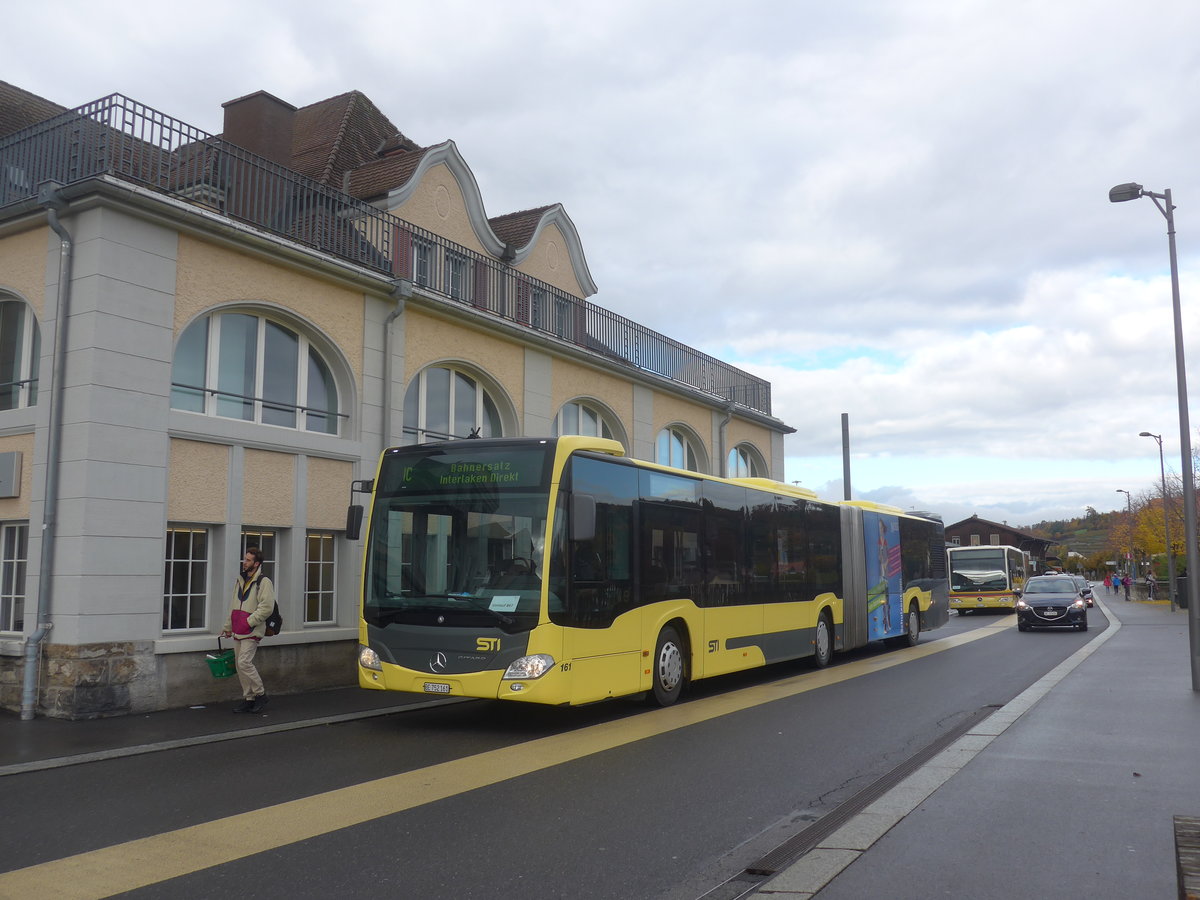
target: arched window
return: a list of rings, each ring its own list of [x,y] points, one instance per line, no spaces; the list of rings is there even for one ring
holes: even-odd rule
[[[728,455],[726,477],[732,478],[759,477],[765,477],[765,471],[757,452],[747,445],[739,445],[731,450]]]
[[[404,431],[417,443],[435,440],[470,437],[473,433],[481,437],[499,437],[503,435],[501,418],[495,401],[482,385],[473,377],[459,370],[445,367],[434,366],[422,370],[410,384],[405,396]]]
[[[563,405],[554,421],[552,436],[556,437],[564,435],[580,435],[618,440],[616,436],[617,429],[609,419],[608,415],[595,405],[581,400],[574,400]]]
[[[13,299],[0,299],[0,410],[8,410],[36,405],[37,400],[40,350],[40,329],[32,312],[24,302]]]
[[[701,471],[700,456],[692,439],[683,429],[674,426],[662,429],[657,437],[655,461],[660,464],[695,471]]]
[[[329,366],[304,335],[266,317],[246,312],[215,313],[190,325],[182,334],[175,352],[172,375],[172,408],[258,423],[330,434],[339,433],[338,391]]]

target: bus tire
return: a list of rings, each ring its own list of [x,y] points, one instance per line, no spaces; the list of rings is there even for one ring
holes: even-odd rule
[[[662,629],[658,637],[652,664],[652,687],[650,698],[654,704],[663,707],[673,705],[679,698],[687,679],[685,648],[675,628],[668,625]]]
[[[819,616],[814,633],[814,644],[813,663],[814,667],[819,669],[827,667],[832,662],[834,643],[834,635],[831,618],[828,610],[823,610]]]
[[[914,603],[909,607],[905,620],[905,629],[904,634],[896,638],[896,645],[903,647],[911,647],[916,646],[919,641],[920,629],[920,618],[918,606]]]

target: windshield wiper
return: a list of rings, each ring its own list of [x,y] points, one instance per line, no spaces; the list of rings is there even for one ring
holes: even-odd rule
[[[449,594],[448,598],[464,600],[477,609],[484,611],[492,615],[503,624],[509,626],[514,625],[516,620],[496,610],[485,604],[480,600],[468,594]]]
[[[509,626],[516,624],[516,620],[490,607],[480,599],[465,593],[446,593],[438,594],[424,593],[419,596],[423,599],[434,599],[464,601],[475,609],[489,613],[504,625]],[[404,611],[434,611],[445,610],[446,607],[427,605],[419,606],[406,606]],[[391,595],[388,599],[402,599],[402,595]]]

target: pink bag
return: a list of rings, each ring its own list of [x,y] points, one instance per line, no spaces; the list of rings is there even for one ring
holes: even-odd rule
[[[248,623],[249,613],[239,609],[234,609],[231,614],[231,627],[232,633],[240,635],[250,634],[252,630]]]

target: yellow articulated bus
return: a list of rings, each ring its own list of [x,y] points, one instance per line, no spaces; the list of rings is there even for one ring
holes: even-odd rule
[[[959,615],[964,615],[971,609],[1014,609],[1030,568],[1030,554],[1026,551],[1009,545],[982,545],[978,546],[951,546],[947,548],[950,589],[949,597],[950,608],[957,610]]]
[[[864,503],[822,503],[812,492],[764,479],[722,479],[629,459],[617,441],[570,435],[558,438],[471,439],[393,448],[383,453],[373,482],[356,482],[355,490],[371,493],[364,554],[358,665],[362,688],[564,705],[642,694],[661,705],[675,703],[688,681],[809,656],[818,667],[828,665],[834,653],[880,639],[907,646],[948,619],[943,526],[935,517]],[[363,508],[352,505],[347,526],[352,539],[358,538]]]

